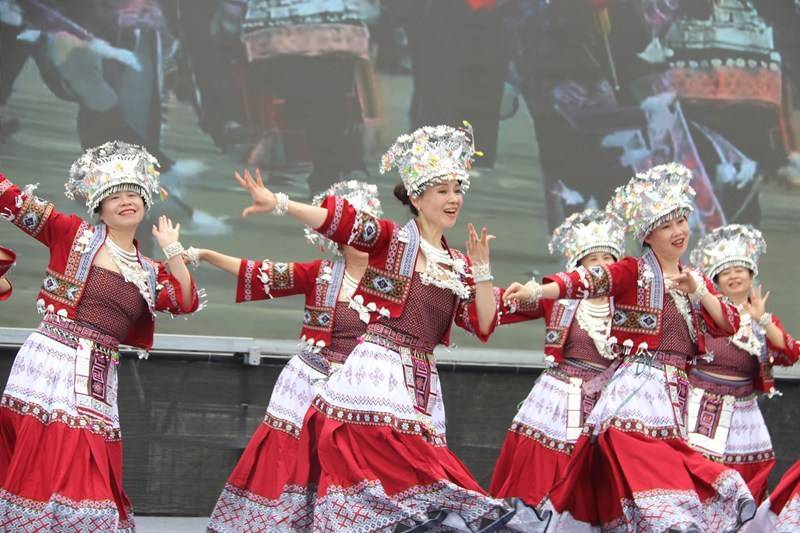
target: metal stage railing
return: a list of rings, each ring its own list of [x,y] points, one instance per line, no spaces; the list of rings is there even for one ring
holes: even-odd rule
[[[222,357],[240,357],[244,365],[258,365],[264,362],[287,359],[297,352],[300,345],[298,340],[263,339],[248,337],[208,336],[168,334],[156,334],[150,357],[179,354],[186,357],[206,357],[210,355]],[[458,367],[475,367],[485,369],[520,370],[545,368],[544,352],[540,350],[519,350],[484,348],[445,347],[439,346],[436,350],[437,364]],[[28,328],[16,328],[0,327],[0,346],[20,347],[32,330]],[[775,376],[781,379],[800,380],[800,364],[793,367],[775,367]],[[127,350],[123,347],[123,353],[134,353],[133,349]]]

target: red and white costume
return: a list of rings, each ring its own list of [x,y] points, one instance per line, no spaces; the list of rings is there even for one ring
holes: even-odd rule
[[[500,324],[508,324],[530,319],[544,318],[546,323],[545,348],[546,359],[552,366],[542,373],[514,418],[495,467],[489,492],[496,497],[519,497],[529,505],[538,506],[562,476],[573,448],[582,431],[583,425],[599,396],[600,390],[592,390],[591,383],[608,368],[616,356],[607,349],[612,306],[610,301],[593,302],[578,300],[539,300],[532,304],[524,304],[513,310],[503,307],[500,317]],[[552,254],[557,248],[565,257],[567,270],[574,269],[581,260],[593,253],[606,253],[617,259],[623,255],[625,232],[620,220],[602,211],[588,209],[568,217],[554,232],[549,247]]]
[[[310,458],[301,454],[299,443],[304,418],[320,386],[332,372],[339,369],[366,330],[366,325],[346,301],[338,301],[346,269],[344,260],[319,260],[307,263],[277,263],[244,259],[241,263],[237,286],[236,301],[241,302],[301,294],[305,294],[305,308],[302,332],[305,347],[290,360],[280,374],[274,388],[264,417],[232,473],[211,515],[209,531],[237,533],[243,531],[303,531],[311,529],[313,502],[317,480],[313,471],[305,479],[295,476],[297,461],[308,464]]]
[[[16,259],[16,255],[11,249],[0,246],[0,250],[10,257],[7,259],[0,259],[0,277],[5,276],[15,263]],[[0,301],[8,300],[11,296],[13,291],[13,285],[11,288],[1,293],[0,294]]]
[[[689,399],[689,443],[707,457],[737,470],[747,483],[757,503],[761,503],[766,494],[768,477],[776,462],[769,433],[758,405],[758,395],[763,392],[771,397],[776,394],[772,369],[774,365],[791,366],[800,358],[800,345],[786,332],[777,318],[765,312],[760,321],[753,320],[750,314],[743,314],[739,330],[729,338],[706,338],[707,356],[699,360],[690,374],[692,388]],[[737,267],[747,269],[754,280],[758,274],[758,264],[762,254],[766,253],[767,245],[760,231],[750,226],[733,224],[717,228],[703,237],[691,254],[691,262],[715,280],[725,271]],[[778,348],[769,338],[765,329],[770,323],[781,333],[784,348]]]
[[[640,258],[627,257],[609,266],[597,266],[545,278],[558,284],[561,298],[609,296],[615,297],[611,333],[626,356],[606,386],[585,425],[583,434],[577,442],[567,473],[549,496],[553,507],[562,514],[560,525],[565,530],[592,525],[611,531],[663,531],[670,528],[698,528],[703,531],[725,531],[740,526],[740,508],[752,500],[746,485],[736,471],[707,460],[688,445],[686,432],[687,366],[697,355],[704,353],[705,335],[725,336],[739,327],[739,314],[733,306],[720,299],[727,327],[720,329],[702,306],[693,304],[682,293],[667,290],[662,272],[654,253],[649,250]],[[703,276],[707,291],[715,294],[712,282]]]
[[[544,317],[547,325],[545,352],[553,361],[554,366],[544,370],[514,418],[494,469],[489,493],[497,497],[519,497],[529,505],[538,505],[564,473],[574,446],[581,433],[584,423],[599,397],[599,391],[587,392],[584,386],[602,373],[612,361],[602,356],[593,340],[575,317],[582,302],[577,300],[542,301],[536,303],[534,311],[518,310],[514,317],[524,313],[530,318]],[[507,323],[503,314],[499,323]]]
[[[415,268],[422,238],[414,220],[401,227],[389,220],[379,220],[357,212],[343,199],[330,196],[323,204],[329,215],[318,231],[335,242],[347,243],[370,254],[369,264],[353,297],[368,325],[363,341],[352,351],[342,369],[330,377],[320,391],[304,421],[301,444],[316,452],[308,470],[319,469],[319,483],[313,514],[313,530],[318,532],[351,531],[382,531],[440,524],[444,518],[478,529],[500,521],[512,513],[501,501],[487,496],[461,461],[446,446],[444,406],[433,349],[438,343],[448,344],[451,321],[486,340],[476,329],[477,311],[473,297],[461,299],[448,289],[424,284]],[[450,248],[449,255],[469,265],[469,258]],[[472,288],[471,277],[460,282]]]
[[[6,531],[134,531],[131,507],[122,485],[122,450],[117,402],[117,377],[118,345],[122,343],[147,350],[152,346],[155,310],[177,314],[194,312],[199,306],[198,294],[193,285],[191,305],[183,306],[179,281],[168,272],[164,264],[139,255],[139,262],[148,276],[149,302],[144,299],[139,289],[116,273],[92,265],[95,256],[106,240],[106,225],[91,225],[76,216],[59,213],[50,203],[21,190],[0,174],[0,214],[50,249],[50,261],[36,305],[45,315],[38,329],[30,335],[17,354],[0,405],[0,529]]]

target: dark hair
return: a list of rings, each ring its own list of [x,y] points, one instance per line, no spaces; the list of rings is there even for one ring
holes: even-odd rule
[[[414,216],[418,216],[419,212],[418,211],[411,202],[410,198],[406,189],[403,183],[400,183],[395,186],[394,191],[394,196],[404,205],[408,206],[410,211]]]

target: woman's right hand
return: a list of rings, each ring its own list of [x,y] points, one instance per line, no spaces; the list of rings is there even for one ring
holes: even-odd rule
[[[252,214],[263,213],[269,213],[273,211],[277,204],[277,199],[275,194],[264,186],[263,180],[259,168],[255,173],[255,179],[247,169],[241,176],[237,171],[234,177],[241,187],[250,193],[253,204],[242,211],[242,217],[245,218]]]

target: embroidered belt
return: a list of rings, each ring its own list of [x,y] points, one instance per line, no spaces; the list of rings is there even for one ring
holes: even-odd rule
[[[371,339],[380,338],[380,341],[372,340],[369,341],[385,347],[389,349],[395,349],[391,345],[400,346],[414,350],[416,352],[433,353],[435,346],[433,343],[422,341],[415,337],[395,330],[383,324],[369,324],[367,332],[364,337],[365,341],[368,337]],[[386,347],[382,342],[387,342],[392,344]]]
[[[343,353],[335,352],[327,348],[323,348],[320,353],[328,362],[338,364],[343,364],[349,355]]]
[[[92,342],[96,351],[109,358],[116,364],[120,357],[118,348],[119,342],[116,338],[102,333],[74,321],[62,318],[52,314],[46,314],[42,321],[37,329],[38,332],[56,341],[73,348],[77,349],[81,339]]]

